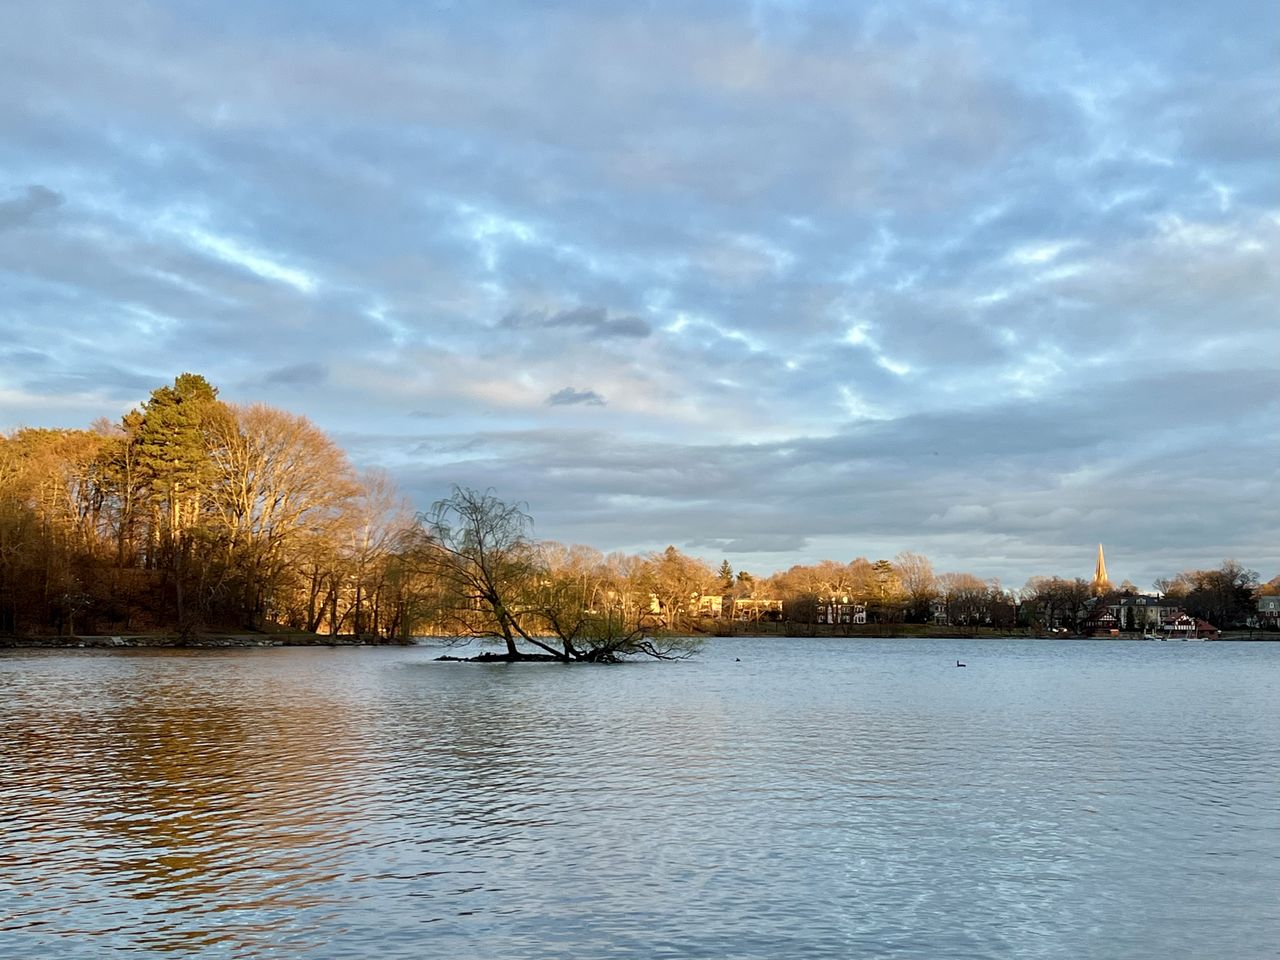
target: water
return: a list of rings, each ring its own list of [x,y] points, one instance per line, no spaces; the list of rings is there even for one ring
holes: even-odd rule
[[[435,649],[0,652],[0,957],[182,956],[186,957],[709,958],[1277,958],[1280,945],[1280,644],[744,639],[712,641],[695,662],[614,666],[435,664]]]

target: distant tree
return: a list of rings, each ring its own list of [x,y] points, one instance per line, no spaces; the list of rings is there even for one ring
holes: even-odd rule
[[[895,569],[905,595],[906,610],[905,617],[909,622],[926,623],[931,619],[934,601],[938,594],[937,580],[930,561],[925,556],[907,551],[899,552],[895,560]]]
[[[412,523],[412,513],[387,474],[381,471],[368,471],[358,478],[353,497],[341,503],[342,511],[328,518],[314,533],[321,534],[322,530],[338,541],[341,575],[339,592],[347,601],[352,633],[359,636],[371,633],[391,638],[400,633],[405,605],[410,601],[409,586],[399,564],[395,562],[395,547]]]
[[[1079,578],[1070,580],[1056,577],[1032,577],[1024,589],[1024,605],[1029,607],[1035,624],[1044,627],[1063,627],[1073,630],[1079,629],[1087,612],[1093,593],[1091,583]]]
[[[885,559],[879,559],[872,564],[873,577],[872,584],[871,611],[875,620],[879,622],[898,622],[903,618],[904,606],[907,595],[902,583],[897,569],[893,563]]]
[[[1176,600],[1184,597],[1190,588],[1188,584],[1179,577],[1172,578],[1158,578],[1153,583],[1153,587],[1161,597]]]
[[[1244,625],[1254,613],[1254,594],[1259,582],[1259,574],[1230,559],[1224,561],[1218,569],[1187,571],[1178,576],[1189,587],[1182,598],[1182,604],[1189,614],[1206,620],[1221,628]]]
[[[164,546],[171,549],[200,520],[202,496],[212,475],[206,431],[219,411],[217,392],[202,375],[184,373],[176,378],[173,385],[157,388],[143,407],[137,420],[136,445],[138,470],[146,486],[153,514],[153,527],[160,536]]]
[[[115,561],[118,566],[134,566],[143,551],[142,533],[147,513],[147,485],[141,463],[140,436],[143,414],[135,409],[127,413],[118,424],[102,424],[98,429],[108,440],[102,454],[101,467],[104,485],[109,492],[107,503],[111,511],[115,545]]]
[[[676,632],[687,628],[697,608],[698,602],[716,582],[715,575],[705,563],[682,553],[673,546],[668,546],[665,550],[648,558],[645,570],[645,578],[650,591],[657,599],[668,628]]]
[[[328,437],[304,417],[259,404],[223,406],[207,418],[205,428],[208,439],[207,494],[212,534],[223,553],[227,574],[238,587],[239,606],[248,626],[260,626],[274,606],[275,598],[298,573],[297,562],[309,537],[334,535],[344,515],[353,520],[360,489],[345,455]]]
[[[988,621],[990,606],[990,589],[985,581],[969,573],[945,573],[938,577],[938,582],[947,615],[948,622],[955,626],[978,626]]]
[[[987,621],[992,627],[999,629],[1011,629],[1017,626],[1018,610],[1018,602],[1014,592],[1003,589],[998,580],[991,580],[988,586]]]
[[[718,575],[722,592],[727,594],[733,589],[735,581],[734,572],[727,559],[722,561],[718,571]]]

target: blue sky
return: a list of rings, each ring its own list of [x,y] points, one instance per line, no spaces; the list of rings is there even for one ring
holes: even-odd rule
[[[203,373],[231,400],[268,402],[312,417],[365,466],[385,466],[422,508],[457,481],[528,501],[542,536],[626,551],[676,546],[759,573],[811,560],[926,552],[938,567],[1021,582],[1034,573],[1090,574],[1096,542],[1106,543],[1112,574],[1138,582],[1233,556],[1269,578],[1279,572],[1280,303],[1280,15],[1273,4],[1037,3],[501,3],[223,4],[43,1],[0,7],[0,427],[83,424],[122,413],[182,370]]]

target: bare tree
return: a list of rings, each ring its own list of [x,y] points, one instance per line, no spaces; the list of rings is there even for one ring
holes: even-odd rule
[[[946,608],[948,620],[954,626],[977,626],[983,624],[988,617],[990,592],[988,583],[970,573],[945,573],[938,577],[938,582]]]
[[[932,611],[932,605],[938,594],[937,578],[934,573],[932,565],[927,556],[907,551],[901,551],[895,559],[895,565],[903,589],[906,595],[907,617],[910,621],[923,623],[929,621]]]
[[[420,516],[420,534],[413,554],[419,566],[429,572],[437,586],[439,616],[461,634],[499,638],[506,647],[502,659],[513,660],[548,657],[563,661],[613,661],[632,653],[665,659],[686,654],[693,646],[680,638],[658,639],[651,635],[652,618],[646,609],[625,599],[629,591],[614,579],[616,567],[595,550],[536,544],[532,538],[532,521],[522,504],[507,504],[492,493],[455,486],[450,497],[436,502],[429,513]],[[530,655],[519,649],[522,642],[543,652]]]
[[[357,490],[339,525],[340,556],[346,591],[341,591],[342,584],[337,585],[338,592],[345,592],[349,605],[352,633],[358,636],[371,632],[378,633],[383,619],[382,603],[387,599],[394,547],[412,523],[412,513],[407,503],[397,492],[389,476],[382,471],[368,471],[360,478]]]
[[[653,596],[657,599],[668,628],[676,632],[686,626],[696,611],[700,598],[714,587],[716,575],[705,562],[684,554],[671,545],[663,551],[649,557],[644,569],[644,578]]]
[[[247,406],[227,405],[224,415],[214,418],[208,428],[209,454],[213,472],[209,500],[218,538],[224,548],[229,570],[238,576],[243,586],[248,617],[254,626],[263,619],[275,591],[292,567],[293,555],[308,536],[326,536],[351,505],[359,489],[345,454],[306,418],[259,404]]]
[[[449,497],[435,502],[429,512],[418,516],[425,538],[417,552],[417,561],[430,572],[439,586],[439,613],[443,621],[462,634],[499,637],[504,643],[508,659],[522,659],[517,643],[521,638],[555,656],[559,652],[539,639],[531,637],[522,622],[527,614],[523,604],[538,576],[536,548],[531,536],[532,521],[521,504],[506,504],[491,491],[482,492],[456,486]]]

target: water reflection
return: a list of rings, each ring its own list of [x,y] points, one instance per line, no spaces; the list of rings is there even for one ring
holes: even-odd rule
[[[703,957],[1262,957],[1280,937],[1280,912],[1266,892],[1280,879],[1280,707],[1272,695],[1280,657],[1260,649],[1205,645],[1181,658],[1140,659],[1122,645],[972,645],[961,652],[971,669],[945,671],[956,649],[923,642],[774,644],[739,640],[714,644],[697,663],[596,668],[436,664],[427,650],[263,651],[0,655],[0,801],[12,814],[0,821],[0,956],[100,956],[115,949],[208,956]],[[1202,704],[1194,724],[1186,723],[1185,704]]]
[[[6,711],[5,767],[8,774],[6,807],[18,812],[3,825],[0,865],[9,873],[38,864],[39,896],[26,897],[6,918],[7,930],[40,929],[74,916],[107,918],[102,927],[69,927],[63,935],[92,934],[162,952],[217,945],[228,955],[249,955],[288,936],[305,913],[340,901],[326,885],[339,875],[358,802],[349,771],[364,762],[358,731],[367,726],[367,715],[342,698],[272,697],[269,685],[235,671],[229,676],[196,659],[189,669],[174,669],[168,658],[134,657],[104,664],[90,691],[60,704],[39,701],[32,688],[19,691],[17,709]]]

